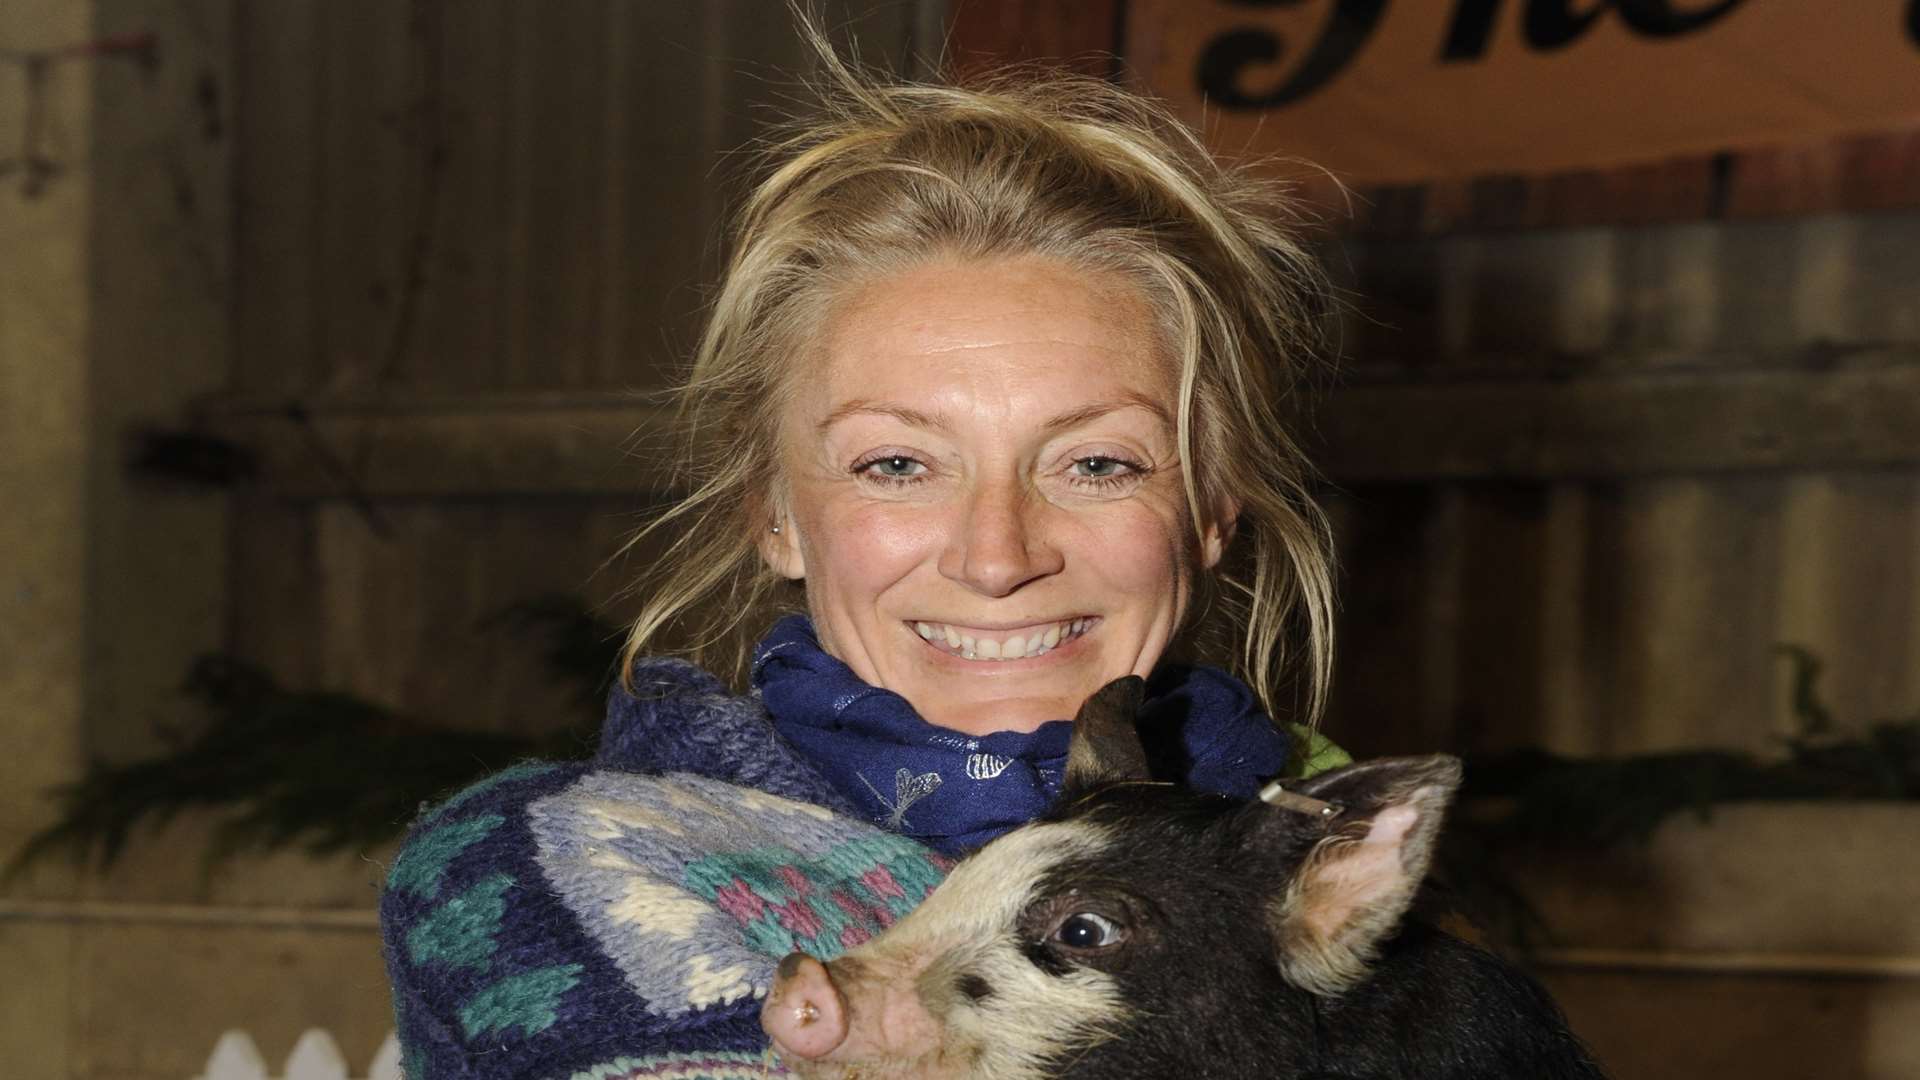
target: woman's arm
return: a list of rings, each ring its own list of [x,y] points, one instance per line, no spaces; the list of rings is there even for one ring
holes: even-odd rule
[[[795,949],[828,958],[876,933],[917,903],[943,876],[946,862],[912,842],[816,806],[688,773],[646,775],[531,762],[485,780],[420,817],[391,870],[380,910],[406,1075],[412,1080],[560,1080],[580,1074],[620,1078],[677,1075],[697,1066],[703,1075],[762,1076],[765,1041],[756,1017],[778,958]]]

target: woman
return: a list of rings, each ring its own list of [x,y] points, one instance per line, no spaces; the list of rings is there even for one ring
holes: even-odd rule
[[[739,215],[730,263],[683,394],[689,494],[649,529],[673,537],[633,631],[597,758],[590,766],[521,765],[424,814],[393,869],[381,910],[410,1078],[759,1075],[764,1041],[754,1019],[773,961],[791,947],[826,953],[855,943],[912,905],[953,857],[1042,812],[1057,787],[1071,715],[1093,689],[1130,672],[1150,679],[1143,729],[1161,771],[1196,787],[1244,797],[1300,759],[1267,707],[1289,679],[1314,718],[1328,684],[1331,604],[1327,526],[1306,492],[1307,467],[1275,413],[1310,355],[1319,281],[1269,189],[1212,161],[1191,134],[1153,105],[1099,80],[1031,76],[976,89],[878,85],[833,64],[827,116],[785,141]],[[647,656],[669,627],[747,694],[689,662]],[[1232,661],[1242,677],[1167,661],[1179,646]],[[801,591],[805,610],[764,626]]]

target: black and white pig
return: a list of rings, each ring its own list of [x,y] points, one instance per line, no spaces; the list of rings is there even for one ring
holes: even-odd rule
[[[1253,804],[1152,782],[1134,724],[1142,683],[1129,677],[1089,698],[1077,719],[1061,799],[1049,814],[965,858],[925,902],[884,934],[828,964],[798,953],[784,959],[761,1020],[783,1062],[807,1078],[1271,1077],[1322,1080],[1422,1080],[1603,1078],[1540,986],[1493,955],[1407,915],[1462,771],[1446,756],[1376,760],[1338,769]]]

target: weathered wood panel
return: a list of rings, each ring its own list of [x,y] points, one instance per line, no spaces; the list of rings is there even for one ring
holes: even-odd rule
[[[616,552],[633,525],[632,504],[573,500],[501,504],[494,502],[386,502],[379,507],[385,537],[351,503],[329,502],[318,510],[314,572],[326,585],[317,622],[317,678],[322,686],[343,687],[430,720],[470,730],[544,734],[564,729],[587,713],[598,713],[597,703],[582,703],[582,686],[554,675],[545,665],[543,639],[513,630],[501,617],[514,605],[556,593],[606,601],[630,584],[617,566],[595,573]]]

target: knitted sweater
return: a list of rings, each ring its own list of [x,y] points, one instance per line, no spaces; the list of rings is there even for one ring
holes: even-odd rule
[[[757,1014],[778,960],[795,949],[828,959],[865,940],[917,905],[951,866],[946,857],[869,823],[775,728],[757,697],[734,697],[715,677],[684,661],[654,660],[637,666],[638,697],[614,690],[596,759],[583,763],[524,763],[487,778],[421,814],[391,868],[380,906],[385,952],[407,1080],[727,1080],[785,1074],[768,1060]],[[1303,745],[1291,764],[1313,770],[1338,764],[1345,755],[1321,741]]]
[[[950,861],[912,841],[855,819],[844,801],[774,730],[756,698],[732,696],[716,678],[682,661],[653,661],[639,669],[640,698],[614,691],[598,755],[591,763],[524,763],[475,784],[419,817],[390,870],[380,910],[407,1080],[616,1080],[783,1075],[767,1063],[757,1012],[779,958],[796,949],[829,959],[876,933],[913,907],[942,879]]]

